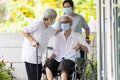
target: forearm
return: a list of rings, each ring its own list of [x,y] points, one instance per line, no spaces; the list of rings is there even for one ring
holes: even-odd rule
[[[89,39],[90,33],[90,29],[88,28],[84,31],[86,31],[86,37],[88,37]]]
[[[55,35],[62,31],[61,29],[59,30],[57,30]]]
[[[31,43],[36,40],[30,35],[30,34],[23,31],[22,33]]]
[[[50,60],[56,57],[57,56],[53,53],[49,58],[49,60]]]
[[[86,54],[88,52],[88,48],[85,46],[81,44],[80,45],[80,49],[82,49]]]

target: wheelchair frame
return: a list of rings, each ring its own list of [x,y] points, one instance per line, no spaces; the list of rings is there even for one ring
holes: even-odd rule
[[[72,80],[95,80],[95,70],[94,70],[94,65],[92,63],[90,59],[87,58],[87,53],[84,53],[83,51],[80,51],[80,53],[83,56],[79,58],[77,56],[75,61],[75,71],[73,72],[73,77]],[[91,75],[89,77],[87,73],[87,68],[88,68],[88,66],[90,65],[91,70],[90,71],[91,71]],[[80,78],[78,79],[77,76],[79,74],[79,76]],[[83,55],[84,54],[84,55]],[[91,77],[91,78],[90,78]]]
[[[80,53],[82,56],[81,57],[83,58],[78,57],[80,58],[76,57],[75,64],[75,69],[72,75],[72,80],[91,80],[95,80],[95,73],[94,66],[90,60],[90,59],[87,58],[87,53],[85,53],[81,50],[80,49]],[[88,77],[87,76],[87,66],[90,65],[91,71],[92,79],[91,79]],[[46,54],[46,58],[48,58],[48,50],[52,50],[52,47],[47,47]],[[44,73],[43,76],[42,80],[47,80],[46,76]],[[58,77],[58,74],[55,78],[55,80],[60,80],[60,77]],[[78,73],[80,78],[78,79],[77,77],[77,75]],[[85,56],[85,54],[86,54],[86,55]]]

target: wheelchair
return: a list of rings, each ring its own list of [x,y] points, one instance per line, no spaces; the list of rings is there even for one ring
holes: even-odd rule
[[[82,51],[84,50],[80,50],[80,53],[81,57],[76,57],[75,64],[75,69],[72,76],[72,80],[95,80],[95,73],[94,66],[91,61],[91,60],[87,58],[87,54]]]
[[[76,57],[74,71],[72,75],[70,76],[71,78],[71,80],[95,80],[95,73],[94,66],[91,61],[91,60],[87,58],[87,54],[82,51],[84,50],[79,50],[80,52],[80,56],[82,57]],[[48,56],[48,50],[52,50],[52,47],[47,47],[46,56],[47,58]],[[59,74],[55,76],[54,80],[60,80],[60,75]],[[43,75],[41,80],[47,80],[46,75],[45,74],[41,74]]]

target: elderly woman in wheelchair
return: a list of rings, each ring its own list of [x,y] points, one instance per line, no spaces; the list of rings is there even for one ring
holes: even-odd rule
[[[71,79],[70,75],[72,74],[74,70],[75,62],[76,54],[79,49],[81,49],[86,53],[88,52],[88,48],[89,48],[88,44],[86,42],[79,33],[75,32],[73,32],[71,26],[72,28],[72,18],[66,15],[62,17],[61,22],[61,28],[62,32],[59,32],[55,37],[55,43],[53,47],[53,53],[46,61],[45,67],[46,75],[48,80],[53,80],[53,79],[57,74],[58,72],[60,75],[61,80],[71,80]]]

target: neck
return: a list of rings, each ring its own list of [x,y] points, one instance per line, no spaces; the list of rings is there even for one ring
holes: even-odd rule
[[[72,12],[70,15],[72,17],[76,16],[74,15],[76,14]]]
[[[67,29],[69,30],[65,31],[64,36],[65,34],[66,39],[70,36],[71,30],[72,29]]]
[[[44,23],[46,27],[47,28],[49,24],[48,25],[48,21],[44,20]]]

